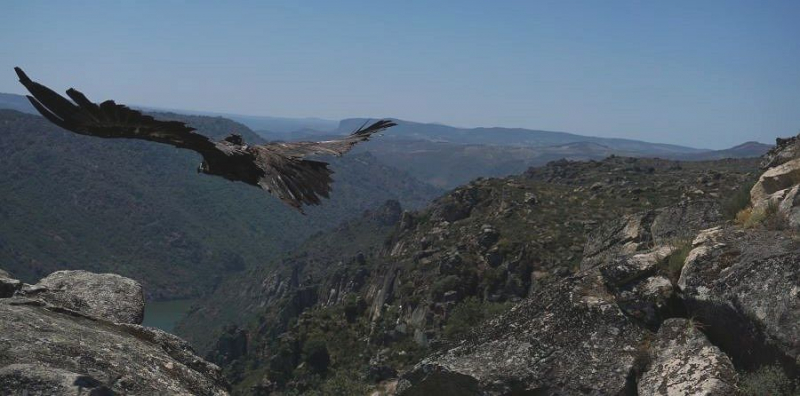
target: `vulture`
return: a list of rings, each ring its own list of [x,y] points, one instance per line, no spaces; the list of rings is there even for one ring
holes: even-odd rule
[[[328,154],[340,156],[348,151],[357,143],[369,140],[372,135],[396,125],[392,120],[379,120],[369,125],[365,124],[347,136],[341,139],[316,142],[276,142],[259,145],[247,145],[241,135],[233,134],[217,142],[195,132],[194,128],[177,121],[162,121],[109,100],[98,104],[91,102],[84,94],[72,88],[66,91],[71,101],[43,85],[31,80],[20,68],[15,67],[20,82],[30,93],[27,97],[36,110],[46,119],[60,127],[78,134],[107,138],[123,138],[148,140],[198,152],[204,158],[197,171],[201,173],[220,176],[232,181],[239,181],[261,188],[302,213],[302,205],[319,205],[322,197],[328,198],[331,190],[331,171],[326,162],[306,159],[309,155]]]

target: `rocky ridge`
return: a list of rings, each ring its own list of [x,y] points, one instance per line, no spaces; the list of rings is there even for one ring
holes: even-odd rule
[[[710,201],[683,202],[667,208],[630,215],[607,223],[588,236],[579,273],[548,285],[505,314],[489,322],[458,345],[429,356],[403,375],[397,387],[401,394],[411,395],[459,389],[458,394],[491,395],[524,394],[580,394],[705,395],[758,394],[793,395],[800,390],[798,384],[800,324],[800,242],[796,237],[797,225],[791,220],[796,206],[791,195],[797,191],[800,180],[790,176],[799,171],[797,138],[781,141],[765,162],[766,168],[733,222],[721,215],[721,208]],[[566,327],[561,324],[578,313],[581,320]],[[589,307],[597,307],[608,316],[591,316]]]
[[[689,234],[725,221],[731,197],[748,194],[743,188],[756,178],[756,161],[728,160],[705,163],[685,163],[667,160],[614,157],[601,161],[580,162],[558,161],[516,177],[477,180],[440,198],[424,211],[402,212],[395,208],[397,223],[374,228],[354,224],[310,240],[277,270],[250,272],[227,298],[220,288],[213,298],[219,306],[246,301],[252,319],[225,328],[207,356],[224,367],[239,394],[309,392],[347,383],[353,393],[394,386],[398,373],[408,370],[427,355],[458,346],[474,326],[516,304],[525,305],[536,299],[559,302],[564,322],[551,323],[551,316],[508,321],[521,326],[527,319],[564,330],[598,307],[614,307],[596,316],[607,323],[607,335],[622,329],[636,329],[623,345],[632,352],[615,363],[621,379],[607,388],[631,389],[630,368],[640,366],[636,348],[654,334],[659,322],[682,309],[674,304],[676,296],[672,275],[657,265],[678,247],[671,244],[690,238]],[[564,305],[560,295],[572,290],[598,290],[590,307],[578,300]],[[572,374],[566,368],[561,379],[546,379],[544,362],[538,380],[543,388],[555,389]],[[529,336],[558,351],[560,331],[549,336],[532,332]],[[188,319],[216,317],[208,309],[200,308]],[[564,367],[581,355],[552,356]],[[622,266],[617,249],[637,256]],[[312,369],[313,352],[319,352],[322,364]],[[534,312],[547,305],[533,305],[519,312]],[[367,232],[371,240],[349,241]],[[495,389],[517,389],[517,385],[500,385]],[[532,342],[519,334],[521,346]],[[615,218],[617,226],[601,226]],[[187,320],[181,331],[192,331]],[[568,286],[559,283],[577,276]],[[642,318],[631,323],[631,314]],[[606,238],[603,233],[621,235]],[[639,295],[648,301],[640,305]],[[575,334],[574,343],[584,335]]]

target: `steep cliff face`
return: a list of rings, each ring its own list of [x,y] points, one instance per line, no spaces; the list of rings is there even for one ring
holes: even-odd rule
[[[61,271],[48,276],[36,285],[18,284],[14,294],[0,296],[0,386],[1,394],[48,395],[90,394],[94,395],[157,394],[192,395],[227,395],[228,385],[218,367],[196,356],[187,343],[179,338],[155,329],[140,326],[144,310],[142,287],[133,280],[110,274],[95,274],[83,271]],[[0,271],[2,282],[8,284],[12,277]]]
[[[285,390],[303,391],[344,383],[356,387],[379,383],[408,369],[431,352],[447,350],[481,321],[544,292],[556,300],[558,296],[550,287],[581,271],[592,260],[598,263],[617,249],[617,240],[593,236],[604,222],[644,211],[633,238],[642,248],[626,247],[643,253],[652,246],[652,235],[669,242],[724,218],[729,199],[756,178],[756,161],[747,160],[690,163],[614,157],[600,162],[556,162],[514,178],[480,179],[447,194],[422,211],[401,213],[393,208],[394,218],[379,225],[369,217],[311,239],[275,270],[253,272],[232,285],[230,307],[245,302],[250,321],[240,316],[229,321],[238,326],[224,329],[218,342],[201,343],[215,361],[223,365],[239,392],[255,394]],[[664,279],[656,278],[638,286],[635,293],[650,295],[653,308],[638,308],[634,300],[618,316],[607,317],[609,329],[629,326],[627,312],[641,311],[657,320],[672,308],[673,292],[665,290]],[[182,334],[192,334],[209,311],[201,307],[181,327]],[[577,318],[590,313],[579,306],[565,305],[563,316]],[[314,350],[327,356],[327,363],[311,370]],[[636,225],[625,223],[610,233],[632,234]],[[665,250],[648,259],[655,262],[670,252]],[[630,358],[620,359],[619,367],[631,366]],[[636,335],[624,345],[635,345],[640,338]],[[554,327],[570,327],[569,321]],[[657,209],[674,203],[671,209]]]

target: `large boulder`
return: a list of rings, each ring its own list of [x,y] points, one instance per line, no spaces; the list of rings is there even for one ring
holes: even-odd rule
[[[602,286],[595,284],[592,276],[579,276],[549,285],[497,319],[491,321],[461,344],[424,360],[402,378],[399,387],[403,395],[434,395],[576,394],[614,395],[632,391],[635,386],[632,380],[637,368],[639,351],[648,333],[627,318],[604,291]]]
[[[19,290],[22,286],[22,282],[11,277],[9,273],[1,269],[0,270],[0,298],[7,298],[13,296],[15,292]]]
[[[17,296],[0,300],[0,389],[9,394],[46,395],[90,394],[95,395],[129,394],[212,395],[227,395],[227,385],[219,368],[195,356],[188,344],[176,337],[157,330],[129,324],[116,324],[38,300]]]
[[[718,348],[712,345],[698,328],[699,324],[689,320],[676,318],[664,321],[651,348],[652,360],[636,386],[640,395],[715,395],[724,396],[736,394],[736,373],[730,359]]]
[[[109,321],[118,323],[141,324],[144,316],[144,297],[141,285],[134,280],[114,274],[98,274],[80,270],[76,271],[57,271],[42,279],[34,286],[23,290],[25,295],[44,300],[54,305],[66,308]]]
[[[753,217],[763,220],[771,220],[772,228],[789,226],[794,229],[800,229],[800,169],[800,141],[799,136],[787,139],[777,139],[777,146],[768,152],[762,165],[767,169],[761,176],[750,190],[750,209]]]
[[[767,364],[781,363],[788,372],[800,373],[800,246],[792,236],[785,232],[729,227],[710,230],[699,235],[686,259],[678,283],[689,315],[697,318],[708,326],[706,332],[713,341],[727,352],[744,367],[754,368]]]

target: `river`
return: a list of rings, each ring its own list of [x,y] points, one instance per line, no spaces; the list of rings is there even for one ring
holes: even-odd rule
[[[183,300],[175,300],[155,302],[147,302],[145,306],[145,313],[142,325],[157,328],[171,333],[177,323],[191,307],[196,300],[194,299],[185,299]]]

